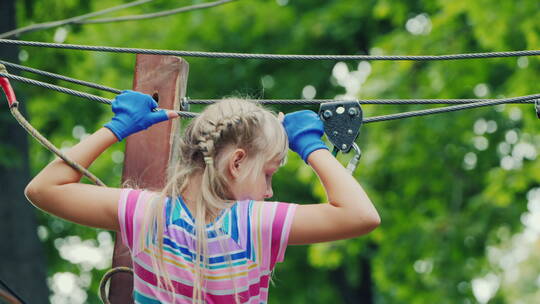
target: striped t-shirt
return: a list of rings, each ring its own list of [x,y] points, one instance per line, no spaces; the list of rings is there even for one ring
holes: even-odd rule
[[[204,290],[205,303],[234,303],[235,286],[241,303],[266,303],[271,272],[277,262],[283,261],[289,233],[296,205],[287,203],[251,201],[237,201],[229,208],[224,210],[214,222],[206,225],[209,259],[205,274],[206,280]],[[135,303],[147,304],[152,303],[172,303],[172,297],[157,285],[157,278],[153,271],[150,257],[152,253],[145,245],[146,240],[140,237],[139,233],[144,220],[145,211],[152,202],[152,197],[157,194],[147,191],[124,189],[121,195],[118,212],[122,241],[130,250],[133,262],[134,278],[134,297]],[[175,303],[192,303],[194,272],[193,262],[196,254],[196,244],[194,218],[180,197],[174,200],[169,198],[166,202],[164,212],[166,222],[164,232],[164,260],[175,290]],[[224,251],[228,251],[231,258],[227,260]]]

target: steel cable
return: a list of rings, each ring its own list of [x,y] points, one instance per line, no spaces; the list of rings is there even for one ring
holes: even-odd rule
[[[318,105],[329,102],[348,101],[356,101],[360,104],[379,105],[389,105],[422,104],[464,104],[488,101],[494,101],[499,99],[347,99],[272,99],[256,99],[255,101],[261,104],[270,105]],[[219,101],[221,99],[194,99],[188,98],[187,100],[189,104],[195,104],[208,105]],[[518,100],[507,103],[524,104],[530,104],[535,102],[530,99]]]
[[[10,37],[15,35],[19,35],[24,33],[44,29],[80,22],[86,19],[112,12],[122,9],[139,5],[150,2],[155,0],[139,0],[102,10],[66,19],[30,25],[3,33],[0,34],[0,38],[5,38]]]
[[[105,186],[105,184],[96,176],[88,170],[76,162],[72,160],[65,154],[59,149],[55,146],[36,130],[22,115],[15,104],[14,106],[10,107],[10,111],[14,117],[25,130],[39,142],[50,151],[57,155],[63,160],[70,166],[76,170],[80,172],[96,185],[101,186]]]
[[[25,41],[5,39],[0,39],[0,44],[4,44],[37,47],[43,47],[78,50],[123,53],[163,55],[168,55],[190,57],[221,58],[254,59],[283,60],[365,60],[369,61],[380,60],[389,60],[398,61],[402,60],[415,61],[448,60],[459,60],[464,59],[487,58],[515,57],[522,56],[536,56],[540,55],[540,50],[532,50],[499,52],[477,53],[441,55],[365,55],[288,55],[266,54],[233,53],[219,52],[186,51],[131,48],[100,46],[96,46],[69,44],[64,44],[30,41]]]
[[[53,73],[20,65],[0,60],[0,64],[2,64],[8,67],[23,71],[25,71],[36,74],[65,81],[92,88],[113,93],[117,94],[121,93],[121,90],[116,89],[94,83],[76,79]]]
[[[270,105],[320,105],[321,103],[341,101],[356,101],[362,104],[385,105],[416,104],[464,104],[488,101],[494,101],[499,99],[358,99],[354,100],[336,99],[256,99],[255,101],[261,104]],[[61,75],[0,60],[0,64],[16,69],[65,81],[116,94],[120,94],[122,90]],[[187,104],[195,104],[208,105],[217,102],[222,99],[194,99],[186,98]],[[528,98],[514,100],[506,103],[525,104],[529,104],[534,103],[534,97],[526,97]],[[29,83],[33,80],[28,79],[24,79]],[[81,97],[83,96],[75,95]]]
[[[228,3],[237,0],[220,0],[215,2],[204,3],[173,9],[159,12],[146,14],[117,17],[107,18],[93,19],[76,22],[74,23],[81,24],[89,24],[110,23],[128,21],[148,19],[157,18],[171,15],[201,9],[208,8]]]
[[[78,91],[55,85],[23,77],[0,72],[0,77],[4,77],[9,79],[14,80],[33,85],[57,91],[66,94],[94,101],[105,104],[110,105],[112,104],[112,100],[102,97],[91,94]],[[182,117],[189,118],[197,117],[197,113],[182,111],[175,111]]]
[[[61,20],[41,23],[27,26],[0,34],[0,38],[5,38],[29,32],[61,26],[69,24],[97,24],[149,19],[157,18],[191,11],[213,7],[238,0],[222,0],[206,3],[197,4],[154,13],[116,17],[95,19],[88,19],[94,17],[126,8],[144,4],[153,0],[140,0],[99,11],[74,17]]]
[[[111,100],[91,94],[86,93],[55,85],[39,81],[23,77],[9,74],[5,73],[0,73],[0,77],[3,77],[25,83],[42,87],[52,90],[71,95],[87,99],[101,103],[107,104],[111,105]]]
[[[362,123],[368,123],[392,120],[404,118],[428,115],[461,110],[485,106],[495,105],[507,103],[523,103],[527,101],[531,101],[528,103],[534,103],[534,100],[540,99],[540,93],[531,95],[508,98],[485,100],[477,102],[438,108],[414,111],[365,118]],[[108,99],[94,95],[77,91],[22,77],[4,73],[0,73],[0,77],[3,77],[19,81],[30,84],[39,86],[75,96],[110,105],[112,101]],[[198,113],[182,111],[176,111],[181,117],[188,118],[193,118],[198,116]]]
[[[531,100],[540,99],[540,94],[531,95],[511,98],[497,99],[467,104],[450,106],[446,107],[436,108],[414,111],[371,117],[363,119],[363,124],[384,121],[400,119],[404,118],[422,116],[443,113],[486,106],[489,106],[524,100]]]

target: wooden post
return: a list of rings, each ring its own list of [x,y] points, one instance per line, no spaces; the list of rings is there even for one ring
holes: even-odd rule
[[[126,148],[122,180],[140,188],[151,189],[161,189],[165,184],[167,169],[171,155],[171,149],[173,141],[173,132],[179,132],[176,127],[180,121],[176,119],[155,125],[144,131],[132,135],[126,139]],[[180,98],[185,97],[189,66],[187,62],[180,57],[149,55],[137,55],[133,86],[134,90],[154,96],[158,100],[159,108],[180,110]],[[133,279],[131,275],[126,273],[117,273],[111,279],[109,291],[109,301],[113,304],[133,303]],[[113,267],[123,266],[132,267],[132,261],[128,249],[121,243],[121,238],[116,236],[113,258]]]

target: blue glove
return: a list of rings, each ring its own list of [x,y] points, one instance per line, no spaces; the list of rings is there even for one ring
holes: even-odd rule
[[[307,159],[310,154],[316,150],[323,149],[329,150],[321,139],[322,135],[324,134],[323,123],[315,112],[308,110],[304,110],[295,112],[285,115],[283,122],[284,127],[288,136],[289,142],[289,148],[300,155],[303,160],[307,163]]]
[[[139,131],[146,129],[152,125],[169,119],[165,110],[153,111],[158,105],[151,96],[141,93],[129,90],[125,90],[121,94],[117,95],[112,104],[112,109],[115,115],[110,122],[104,125],[104,127],[108,128],[115,134],[119,141],[128,136]]]

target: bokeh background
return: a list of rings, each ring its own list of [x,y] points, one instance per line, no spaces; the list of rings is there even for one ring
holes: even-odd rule
[[[355,176],[371,197],[382,218],[382,225],[369,235],[347,241],[288,247],[285,262],[277,266],[268,303],[540,303],[540,176],[538,120],[532,105],[504,105],[365,125],[357,141],[364,153]],[[255,53],[306,54],[436,55],[440,54],[540,49],[540,3],[536,0],[452,0],[357,0],[238,0],[218,7],[155,19],[104,24],[70,25],[23,34],[16,39],[64,43],[164,49]],[[259,98],[499,98],[539,93],[540,62],[538,57],[419,62],[315,61],[283,61],[185,58],[190,65],[187,95],[193,99],[232,96]],[[70,223],[33,208],[22,196],[25,183],[55,157],[27,136],[13,121],[2,95],[0,157],[1,172],[0,237],[0,277],[30,303],[98,303],[98,285],[101,277],[110,266],[114,234]],[[112,118],[110,107],[12,81],[32,124],[56,145],[65,150]],[[7,46],[0,46],[0,59],[126,90],[132,86],[135,55]],[[3,0],[0,6],[1,32],[34,23],[63,19],[118,5],[128,1],[48,0]],[[325,202],[325,193],[313,171],[291,152],[287,165],[278,172],[274,180],[274,200],[301,203]],[[120,142],[104,153],[90,169],[110,186],[119,186],[123,163],[124,145]],[[203,1],[173,1],[157,0],[112,14],[118,16],[160,11]],[[365,117],[431,107],[415,105],[365,105]],[[21,75],[112,98],[111,94],[25,73]],[[284,112],[317,107],[274,107]],[[345,165],[352,155],[339,155]]]

